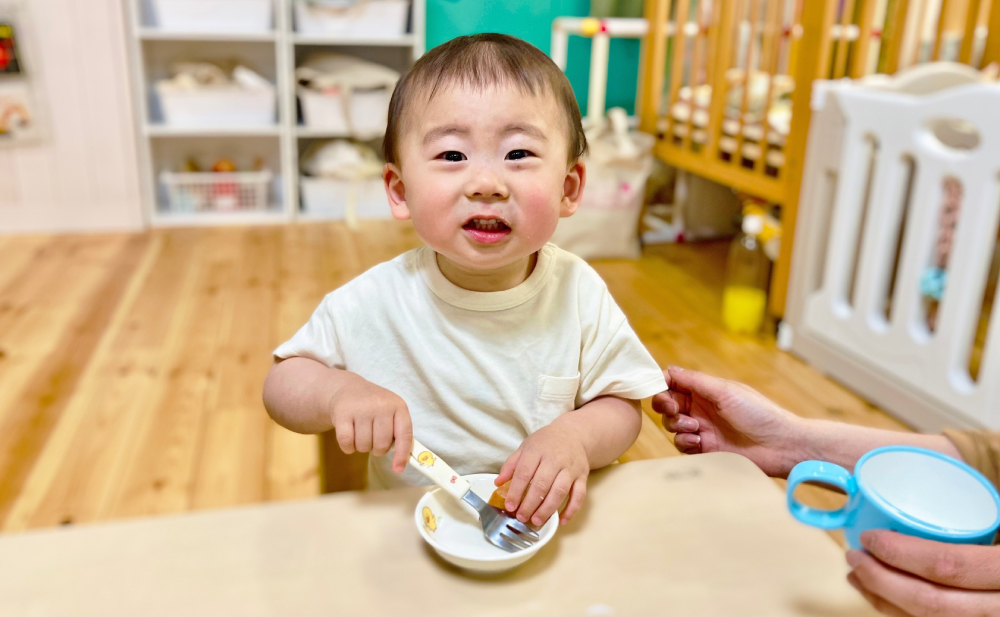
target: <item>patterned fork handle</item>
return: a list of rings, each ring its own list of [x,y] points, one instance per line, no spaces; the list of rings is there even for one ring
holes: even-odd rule
[[[460,501],[471,488],[470,483],[458,474],[445,462],[414,438],[410,458],[410,464],[440,487]]]

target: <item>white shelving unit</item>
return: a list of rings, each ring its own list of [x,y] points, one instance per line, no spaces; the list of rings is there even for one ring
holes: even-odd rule
[[[123,0],[130,29],[130,59],[146,220],[152,226],[180,226],[246,224],[269,224],[299,220],[319,220],[322,216],[301,214],[299,197],[300,153],[315,140],[348,136],[300,125],[294,75],[296,65],[310,52],[328,50],[357,56],[404,72],[425,50],[425,0],[411,0],[410,32],[402,36],[384,38],[306,35],[294,31],[293,0],[274,0],[274,28],[268,33],[216,33],[164,31],[156,27],[148,0]],[[153,90],[155,82],[168,76],[169,64],[184,59],[225,60],[237,58],[275,84],[278,96],[276,125],[267,127],[181,128],[162,124]],[[274,173],[271,204],[267,211],[199,212],[174,212],[166,209],[166,195],[158,179],[162,170],[174,170],[188,156],[207,158],[242,156],[262,159]]]

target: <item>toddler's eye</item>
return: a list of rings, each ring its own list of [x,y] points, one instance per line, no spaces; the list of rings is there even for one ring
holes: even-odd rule
[[[447,151],[439,154],[437,158],[453,162],[460,162],[466,159],[465,155],[463,153],[456,151]]]
[[[532,155],[529,151],[522,149],[518,149],[512,151],[508,153],[507,158],[509,160],[520,160],[528,157]]]

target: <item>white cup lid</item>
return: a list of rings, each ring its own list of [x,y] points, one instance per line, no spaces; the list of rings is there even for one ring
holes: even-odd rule
[[[859,484],[886,503],[911,518],[941,529],[968,533],[987,530],[996,525],[998,514],[997,504],[990,490],[976,477],[957,464],[946,459],[915,451],[899,450],[878,453],[865,460],[856,474]]]

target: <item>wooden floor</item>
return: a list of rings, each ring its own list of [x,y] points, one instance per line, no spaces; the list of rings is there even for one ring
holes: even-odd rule
[[[0,530],[6,531],[313,496],[319,492],[317,439],[284,431],[271,422],[261,406],[261,385],[271,362],[270,351],[303,324],[324,294],[370,267],[420,243],[409,224],[372,221],[353,233],[339,223],[257,228],[161,230],[139,235],[0,237]],[[669,246],[647,249],[641,260],[595,263],[639,335],[660,364],[674,363],[745,381],[798,414],[899,429],[898,423],[790,356],[776,350],[772,338],[733,337],[721,329],[720,305],[725,244]],[[648,416],[639,439],[623,460],[677,455],[666,432]]]

